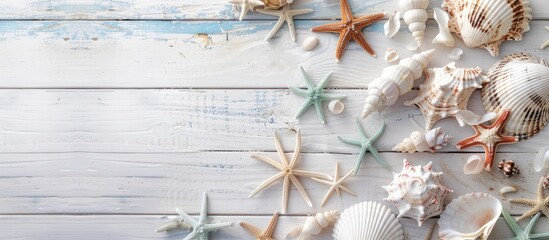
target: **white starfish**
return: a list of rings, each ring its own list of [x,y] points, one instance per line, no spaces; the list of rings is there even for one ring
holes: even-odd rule
[[[276,10],[258,9],[257,11],[264,14],[275,16],[279,17],[279,19],[269,34],[266,36],[265,41],[269,41],[279,30],[286,21],[287,21],[292,41],[296,41],[295,32],[295,28],[293,20],[294,16],[306,14],[313,12],[313,9],[306,9],[290,10],[289,5],[291,4],[286,4],[288,5],[284,5],[282,9]]]
[[[547,41],[541,45],[541,49],[543,49],[547,47],[548,45],[549,47],[549,40]],[[549,30],[549,26],[545,26],[545,28],[548,32]]]
[[[229,0],[229,3],[239,6],[241,9],[239,20],[241,22],[246,15],[249,10],[255,11],[254,10],[254,8],[260,6],[264,6],[264,3],[260,0]]]
[[[352,170],[344,176],[341,178],[339,178],[339,163],[338,161],[336,162],[335,173],[333,179],[329,180],[320,179],[313,177],[312,179],[321,183],[323,183],[331,186],[321,203],[322,208],[333,193],[335,191],[340,198],[341,196],[340,189],[354,196],[357,196],[353,191],[343,185],[343,182],[348,178],[355,172]]]

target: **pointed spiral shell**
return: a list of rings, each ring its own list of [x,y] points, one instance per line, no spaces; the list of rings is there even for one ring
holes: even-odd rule
[[[298,236],[297,240],[307,240],[312,239],[312,236],[318,235],[324,229],[335,223],[339,216],[339,211],[327,211],[325,212],[318,213],[314,216],[307,217],[304,224],[292,230],[288,235],[288,237],[293,237]]]
[[[439,127],[426,132],[422,131],[416,131],[412,132],[409,138],[405,138],[403,141],[393,148],[393,151],[412,153],[415,152],[423,152],[427,151],[434,152],[448,144],[453,138],[453,137],[441,131]]]
[[[424,32],[426,28],[426,22],[428,18],[428,15],[426,10],[429,4],[429,0],[399,0],[399,11],[403,14],[403,18],[414,38],[418,46],[421,47],[423,40],[424,36]]]

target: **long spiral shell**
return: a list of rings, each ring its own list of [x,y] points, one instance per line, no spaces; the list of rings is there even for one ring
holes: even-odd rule
[[[386,106],[394,104],[400,95],[402,95],[408,92],[412,89],[414,81],[422,76],[423,70],[425,68],[432,57],[435,49],[431,49],[401,60],[398,65],[389,66],[383,69],[381,77],[373,80],[368,86],[368,95],[366,98],[362,116],[364,119],[372,113],[379,111],[382,106],[386,105]]]
[[[297,240],[307,240],[312,239],[313,236],[320,234],[322,230],[326,228],[335,223],[339,215],[339,211],[327,211],[325,212],[318,213],[314,216],[310,216],[306,219],[304,224],[294,229],[289,233],[287,237],[293,237],[298,236]]]
[[[401,13],[403,13],[403,18],[414,38],[416,42],[418,47],[421,47],[424,38],[424,34],[426,27],[426,22],[428,18],[428,15],[426,10],[429,4],[429,0],[399,0],[399,8]]]
[[[439,127],[426,132],[424,131],[416,131],[412,132],[409,138],[405,138],[403,141],[393,148],[393,151],[412,153],[415,152],[423,152],[427,151],[434,152],[448,144],[453,138],[453,137],[441,131]]]

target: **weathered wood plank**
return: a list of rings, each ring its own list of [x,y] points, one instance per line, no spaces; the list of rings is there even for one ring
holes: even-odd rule
[[[350,44],[340,64],[334,61],[336,34],[313,34],[307,30],[326,21],[297,21],[298,43],[292,43],[285,25],[272,43],[262,41],[273,25],[274,21],[257,21],[239,22],[231,21],[209,22],[202,21],[182,22],[152,21],[6,21],[0,24],[0,72],[0,88],[263,88],[285,88],[290,85],[303,85],[298,66],[302,64],[313,79],[319,79],[329,71],[335,72],[330,86],[344,88],[364,88],[371,81],[380,75],[383,66],[389,66],[383,61],[383,56],[388,47],[398,50],[403,58],[412,55],[405,47],[412,42],[412,36],[404,26],[394,39],[387,39],[383,34],[383,22],[378,23],[365,29],[365,35],[378,55],[375,59],[354,43]],[[537,49],[549,36],[544,27],[549,21],[533,21],[529,31],[522,42],[506,42],[502,44],[501,56],[523,51],[542,56],[547,52]],[[499,59],[491,56],[485,49],[468,49],[458,40],[459,45],[465,52],[457,65],[465,67],[479,66],[486,70]],[[306,37],[313,35],[320,37],[320,46],[312,52],[304,52],[299,45]],[[439,47],[431,66],[442,66],[454,60],[446,58],[451,49]],[[429,43],[438,31],[435,23],[430,20],[425,41],[425,49],[432,47]]]
[[[270,214],[281,209],[281,184],[277,183],[251,199],[247,197],[260,183],[277,172],[274,168],[249,157],[250,152],[203,152],[195,153],[131,154],[94,153],[34,154],[1,154],[0,177],[0,214],[61,214],[65,213],[86,214],[104,213],[109,214],[172,214],[177,207],[194,214],[199,210],[202,191],[207,192],[210,200],[210,213],[220,215]],[[444,184],[455,191],[446,197],[445,204],[458,196],[471,192],[486,192],[500,199],[505,207],[514,214],[522,213],[529,208],[510,204],[507,199],[522,197],[535,198],[536,187],[542,174],[534,172],[531,161],[535,153],[504,153],[498,155],[498,159],[513,159],[520,166],[521,174],[511,178],[505,178],[496,170],[473,176],[465,176],[461,170],[470,154],[450,153],[404,155],[393,153],[382,154],[394,171],[400,171],[404,156],[415,165],[420,164],[424,165],[432,160],[434,171],[444,171],[443,180]],[[302,179],[303,184],[313,202],[313,208],[308,207],[294,187],[291,191],[288,207],[288,214],[305,214],[334,209],[342,209],[363,200],[380,201],[388,194],[380,187],[393,181],[391,172],[382,168],[371,156],[367,156],[359,173],[349,179],[347,185],[357,193],[357,198],[344,193],[341,198],[334,195],[323,209],[318,206],[329,187],[307,179]],[[357,155],[343,154],[306,153],[301,155],[298,168],[332,175],[336,161],[340,163],[341,175],[353,168]],[[503,196],[498,193],[499,189],[507,185],[516,186],[520,191]],[[277,159],[275,152],[264,152],[259,154]]]
[[[303,151],[311,152],[357,153],[358,148],[338,141],[337,136],[359,138],[354,122],[362,110],[365,90],[338,90],[334,92],[347,95],[345,112],[337,116],[328,112],[326,103],[327,123],[324,127],[319,121],[313,108],[309,109],[298,121],[292,119],[304,99],[285,90],[0,90],[0,152],[9,153],[34,152],[177,152],[222,150],[239,151],[275,150],[273,139],[273,131],[277,130],[283,139],[293,143],[294,133],[288,129],[301,128],[303,135]],[[389,151],[413,131],[417,129],[409,117],[423,125],[423,117],[416,108],[403,106],[403,101],[417,95],[416,90],[402,97],[394,106],[385,112],[386,130],[375,145],[381,151]],[[540,147],[549,145],[549,131],[545,130],[532,139],[512,145],[506,145],[499,148],[499,152],[537,152]],[[471,127],[459,128],[455,119],[446,119],[437,124],[456,138],[441,151],[456,151],[454,143],[474,133]],[[367,133],[374,134],[382,122],[376,115],[362,121]],[[470,110],[482,112],[480,96],[477,92],[470,101]],[[473,148],[466,151],[480,152],[481,148]]]
[[[174,0],[113,0],[109,1],[93,0],[65,1],[43,0],[5,0],[0,3],[0,19],[7,19],[170,19],[183,19],[187,20],[202,19],[212,19],[235,20],[239,14],[238,10],[225,0],[211,0],[207,1],[193,0],[182,1]],[[339,0],[299,0],[294,3],[293,8],[312,8],[316,12],[302,17],[309,19],[330,19],[339,18]],[[355,14],[360,15],[377,12],[390,11],[397,8],[397,0],[370,0],[366,2],[358,0],[350,0],[349,2]],[[530,0],[534,18],[541,18],[546,19],[549,14],[549,7],[541,0]],[[434,7],[440,7],[443,0],[430,0],[429,10]],[[265,18],[265,15],[250,13],[248,19],[258,19]]]

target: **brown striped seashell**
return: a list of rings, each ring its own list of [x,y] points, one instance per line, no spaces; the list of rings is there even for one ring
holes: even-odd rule
[[[520,141],[530,138],[543,129],[549,120],[549,67],[545,61],[528,54],[522,53],[515,53],[504,58],[489,69],[488,75],[490,82],[484,85],[482,91],[482,99],[485,110],[491,112],[495,112],[500,114],[506,109],[511,109],[511,115],[504,129],[503,134],[517,137]]]
[[[441,68],[432,68],[425,71],[426,80],[420,85],[420,89],[417,97],[411,100],[406,101],[404,104],[408,106],[414,106],[420,109],[425,119],[426,123],[425,129],[429,131],[438,120],[448,117],[455,117],[458,111],[465,110],[469,99],[475,89],[481,88],[483,83],[488,82],[489,79],[482,72],[480,68],[456,68],[453,62]],[[457,119],[463,126],[462,119]]]
[[[532,18],[530,4],[529,0],[444,0],[441,7],[448,12],[451,16],[449,24],[450,30],[458,35],[468,47],[474,48],[475,47],[484,48],[489,51],[492,56],[498,55],[501,42],[508,40],[521,41],[523,33],[529,31],[529,22]]]

